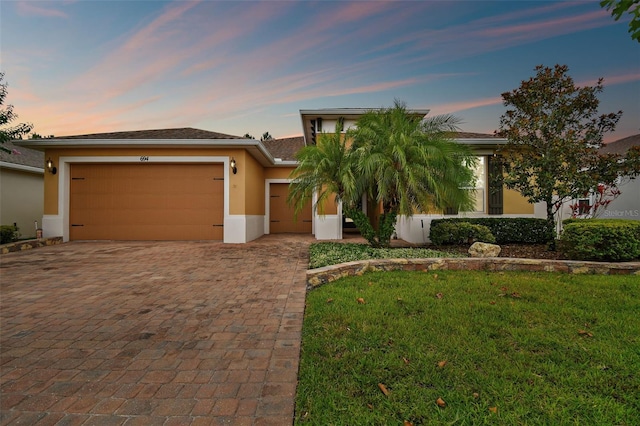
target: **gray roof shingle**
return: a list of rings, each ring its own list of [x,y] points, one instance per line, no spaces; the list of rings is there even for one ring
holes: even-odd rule
[[[609,143],[604,145],[600,150],[601,153],[610,153],[624,155],[631,147],[640,145],[640,133],[635,135],[629,136]]]
[[[244,137],[192,128],[173,128],[171,129],[159,129],[132,131],[127,131],[79,135],[55,137],[52,140],[61,139],[139,139],[143,140],[160,139],[181,139],[185,140],[196,139],[246,139]]]
[[[304,147],[304,136],[298,136],[296,137],[282,138],[262,141],[262,143],[274,158],[279,158],[285,161],[295,161],[295,154]]]
[[[17,147],[10,141],[3,143],[3,147],[11,151],[11,154],[0,150],[0,161],[13,164],[38,168],[43,169],[44,167],[44,154],[45,153],[24,147]]]

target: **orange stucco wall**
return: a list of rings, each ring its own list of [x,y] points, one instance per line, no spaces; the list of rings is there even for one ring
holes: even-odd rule
[[[291,179],[291,174],[295,168],[293,167],[276,167],[272,168],[268,168],[264,170],[265,179]]]
[[[529,203],[520,193],[514,190],[510,190],[505,188],[503,194],[503,214],[534,214],[534,205]]]
[[[251,215],[265,215],[265,201],[264,168],[250,155],[245,151],[243,157],[244,168],[246,169],[244,173],[244,196],[245,206],[242,214]]]

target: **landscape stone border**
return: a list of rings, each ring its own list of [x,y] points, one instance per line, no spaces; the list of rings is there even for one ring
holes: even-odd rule
[[[405,259],[382,259],[355,261],[313,269],[307,270],[307,286],[308,290],[344,277],[361,275],[366,272],[403,270],[408,271],[463,270],[494,271],[563,272],[561,273],[582,274],[640,275],[640,262],[623,262],[619,263],[605,262],[535,259],[513,258],[499,258],[427,258]]]
[[[46,238],[29,240],[15,242],[1,245],[0,248],[0,253],[5,254],[13,252],[28,250],[40,247],[49,246],[63,243],[63,239],[60,235],[59,237]]]

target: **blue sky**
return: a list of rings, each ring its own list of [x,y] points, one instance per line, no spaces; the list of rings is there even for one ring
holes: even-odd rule
[[[110,131],[192,127],[236,135],[251,134],[259,138],[267,130],[275,137],[302,135],[298,110],[321,108],[374,108],[392,105],[395,98],[403,101],[411,108],[430,108],[433,114],[452,114],[462,119],[462,130],[492,134],[505,110],[500,95],[535,75],[535,65],[566,64],[577,85],[592,85],[603,76],[605,91],[599,96],[601,113],[625,111],[615,133],[605,136],[607,142],[640,132],[640,44],[627,33],[627,20],[617,22],[594,0],[574,2],[534,1],[419,1],[397,2],[367,1],[114,1],[64,0],[56,1],[0,1],[0,69],[9,85],[7,102],[13,104],[21,122],[32,122],[38,134],[59,136]]]

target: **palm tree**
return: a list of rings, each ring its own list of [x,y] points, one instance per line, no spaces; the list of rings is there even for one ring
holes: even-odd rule
[[[455,207],[461,210],[472,209],[473,199],[471,193],[463,188],[472,186],[473,174],[471,167],[475,160],[467,147],[453,142],[450,137],[457,128],[457,118],[450,116],[441,116],[425,119],[410,114],[402,103],[396,101],[394,107],[366,113],[358,120],[356,129],[342,135],[342,123],[338,122],[334,134],[324,134],[317,145],[304,147],[297,155],[299,165],[291,174],[292,179],[288,200],[299,210],[316,195],[315,210],[322,214],[325,203],[333,197],[342,204],[343,213],[352,219],[369,244],[375,247],[388,246],[395,229],[397,215],[411,216],[416,212]],[[363,195],[380,206],[380,216],[376,224],[357,206]]]
[[[476,161],[468,147],[456,143],[450,138],[458,129],[459,120],[455,116],[446,115],[424,118],[410,114],[403,103],[396,100],[392,108],[371,111],[361,116],[352,135],[354,160],[357,175],[368,183],[366,197],[377,202],[381,209],[377,233],[377,245],[388,246],[395,229],[397,215],[411,216],[416,212],[427,212],[434,209],[441,210],[448,207],[453,207],[459,210],[470,210],[473,206],[473,195],[466,188],[472,186],[473,176],[472,167]]]
[[[326,203],[334,197],[336,202],[342,202],[344,208],[354,204],[354,199],[362,189],[357,187],[354,165],[352,161],[353,157],[342,133],[342,123],[338,123],[335,128],[335,132],[331,134],[324,134],[319,144],[306,146],[295,155],[299,165],[291,174],[292,181],[287,201],[295,207],[297,213],[316,195],[316,201],[313,207],[319,214],[323,214]]]

